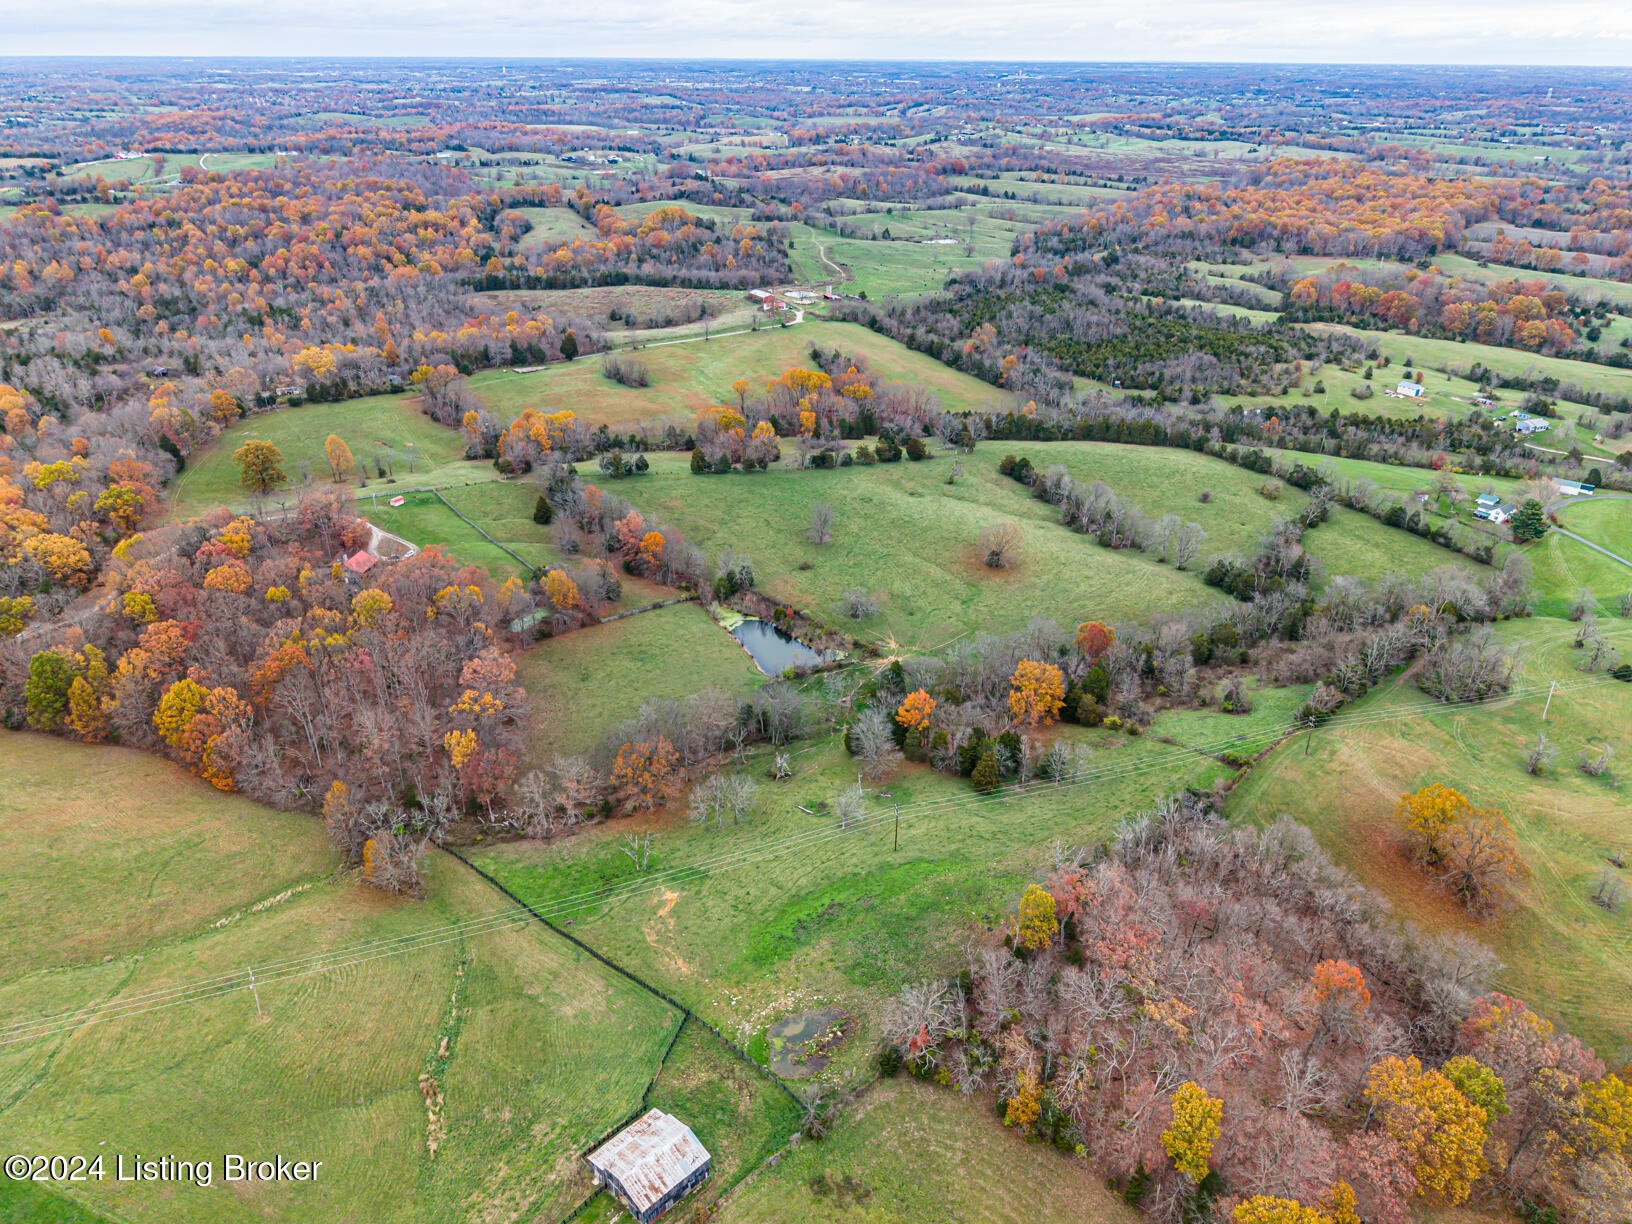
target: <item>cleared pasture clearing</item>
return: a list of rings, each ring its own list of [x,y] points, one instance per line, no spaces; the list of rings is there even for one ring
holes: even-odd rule
[[[987,1097],[967,1099],[953,1090],[925,1085],[904,1076],[874,1084],[854,1106],[842,1112],[835,1127],[820,1144],[804,1144],[748,1182],[724,1203],[717,1218],[721,1224],[804,1224],[815,1219],[843,1224],[943,1224],[951,1219],[969,1224],[1028,1224],[1036,1219],[1076,1224],[1135,1224],[1144,1217],[1111,1192],[1086,1162],[1068,1157],[1043,1144],[1029,1143],[1000,1124]],[[846,1178],[861,1189],[836,1190]],[[818,1177],[833,1189],[817,1194]]]
[[[1537,609],[1545,615],[1560,616],[1567,614],[1584,589],[1592,592],[1601,613],[1613,611],[1621,593],[1632,589],[1632,568],[1555,531],[1551,531],[1543,539],[1525,547],[1524,552],[1533,565],[1533,586],[1537,599]],[[1573,510],[1560,517],[1566,528],[1589,539],[1594,538],[1574,525],[1574,516],[1581,511]]]
[[[598,231],[572,208],[537,207],[513,210],[527,219],[532,227],[521,238],[520,248],[525,251],[551,247],[583,238],[588,241],[600,240]]]
[[[694,1201],[709,1203],[758,1167],[768,1156],[798,1131],[804,1119],[801,1107],[757,1069],[745,1063],[703,1025],[693,1020],[686,1024],[647,1097],[647,1103],[685,1121],[714,1158],[710,1178]]]
[[[1625,802],[1620,791],[1575,770],[1576,754],[1610,742],[1620,755],[1632,749],[1624,737],[1632,722],[1632,685],[1611,681],[1558,694],[1542,724],[1542,693],[1470,709],[1447,709],[1418,691],[1408,675],[1384,683],[1328,729],[1315,732],[1306,756],[1302,737],[1279,748],[1247,776],[1228,801],[1227,815],[1266,823],[1284,812],[1307,824],[1338,861],[1388,898],[1403,916],[1433,930],[1465,931],[1490,944],[1505,964],[1500,987],[1559,1019],[1613,1057],[1632,1030],[1632,924],[1627,910],[1605,911],[1589,900],[1594,880],[1609,855],[1626,847]],[[1479,806],[1502,808],[1512,823],[1532,877],[1520,890],[1516,909],[1486,924],[1474,920],[1405,860],[1393,822],[1398,797],[1435,781],[1454,786]],[[1582,679],[1571,644],[1575,626],[1553,619],[1503,623],[1497,632],[1517,653],[1516,687]],[[1523,755],[1542,729],[1562,751],[1555,767],[1539,778],[1525,773]],[[1415,717],[1345,728],[1344,717],[1374,715],[1386,710]],[[1624,651],[1632,650],[1632,626],[1604,622]]]
[[[754,692],[766,679],[737,641],[695,603],[685,603],[578,630],[533,646],[519,659],[518,674],[531,699],[526,758],[530,764],[544,764],[554,755],[590,752],[620,722],[633,717],[646,700],[681,699],[713,686],[739,698]]]
[[[1541,280],[1579,300],[1608,302],[1619,306],[1632,308],[1632,283],[1570,273],[1548,272],[1480,262],[1462,255],[1442,254],[1433,258],[1444,273],[1485,284],[1507,279],[1527,280]]]
[[[876,299],[892,295],[911,296],[940,289],[950,275],[1008,257],[1014,236],[1025,228],[1020,224],[977,217],[954,221],[955,214],[917,214],[909,214],[898,228],[895,217],[874,218],[880,236],[887,229],[891,238],[845,237],[828,230],[804,226],[810,244],[820,243],[829,259],[851,270],[852,277],[843,290]],[[814,279],[832,280],[832,270],[823,266]],[[911,240],[901,240],[901,232],[915,234]],[[967,221],[975,222],[972,232]]]
[[[1343,332],[1358,336],[1380,352],[1390,355],[1397,363],[1409,355],[1420,366],[1463,375],[1476,363],[1507,377],[1551,378],[1616,397],[1632,397],[1632,371],[1591,363],[1541,355],[1505,347],[1353,328],[1343,324],[1305,324],[1310,330]]]
[[[477,375],[470,383],[492,411],[506,423],[527,408],[574,411],[582,421],[627,429],[642,423],[684,420],[687,425],[700,409],[734,400],[731,383],[742,377],[759,387],[792,366],[810,366],[812,345],[865,358],[872,370],[888,381],[903,381],[923,386],[937,394],[948,411],[972,411],[1005,398],[999,390],[855,324],[814,322],[790,327],[769,326],[756,331],[670,345],[652,344],[632,353],[648,367],[652,385],[645,388],[626,388],[603,375],[598,358],[582,358],[531,372],[495,371]]]
[[[967,935],[1000,924],[1021,882],[1045,865],[1053,838],[1084,845],[1105,835],[1125,812],[1141,810],[1185,785],[1206,785],[1227,771],[1217,761],[1146,738],[1072,727],[1054,733],[1085,746],[1084,765],[1103,774],[1089,783],[979,799],[963,779],[905,766],[881,785],[890,798],[868,800],[870,819],[841,833],[833,816],[808,814],[855,780],[855,766],[837,737],[793,745],[794,779],[781,784],[764,783],[756,813],[719,831],[693,827],[678,810],[653,815],[639,826],[654,833],[652,872],[713,863],[704,874],[662,877],[646,888],[619,847],[630,826],[616,821],[550,843],[522,842],[482,847],[477,861],[521,896],[541,905],[588,890],[599,895],[573,904],[574,934],[673,993],[745,1046],[784,1014],[833,1005],[857,1017],[857,1025],[821,1076],[831,1081],[871,1066],[882,1002],[906,982],[953,970]],[[743,758],[739,771],[763,779],[771,757],[760,749]],[[893,849],[889,811],[900,804],[899,850]],[[628,890],[608,899],[607,886]]]
[[[860,635],[884,635],[912,648],[930,650],[966,633],[1017,629],[1038,614],[1067,619],[1135,617],[1151,609],[1192,606],[1220,598],[1195,576],[1158,565],[1136,553],[1109,550],[1058,525],[1054,509],[1032,498],[1024,487],[996,473],[997,452],[980,451],[954,486],[944,483],[953,461],[945,455],[930,461],[795,472],[774,468],[769,472],[715,477],[691,475],[686,455],[653,455],[652,471],[625,494],[646,512],[672,524],[712,556],[726,547],[752,555],[761,590],[830,623],[840,622],[834,606],[846,589],[865,588],[880,598],[881,615],[846,628]],[[978,541],[986,528],[1013,522],[1022,534],[1022,560],[1010,570],[993,570],[982,564]],[[837,512],[832,544],[817,547],[805,539],[811,507],[817,500],[829,503]],[[1044,447],[1015,448],[1039,461]]]
[[[90,1206],[128,1222],[380,1219],[433,1222],[562,1215],[589,1190],[575,1154],[638,1103],[680,1016],[535,922],[518,921],[284,981],[264,973],[258,1002],[241,990],[0,1047],[0,1126],[17,1151],[199,1155],[237,1152],[324,1160],[317,1182],[210,1188],[107,1181],[81,1187]],[[284,851],[224,854],[206,825],[192,841],[176,841],[169,870],[233,906],[250,897],[280,898],[221,923],[206,909],[191,928],[158,930],[136,948],[115,940],[70,964],[7,974],[0,988],[0,1016],[8,1023],[94,1001],[113,1002],[370,941],[394,939],[513,909],[507,900],[449,857],[428,860],[429,895],[422,903],[388,899],[343,876],[308,886],[287,862],[327,854],[319,821],[304,819],[304,832],[282,829]],[[53,804],[63,778],[99,768],[98,757],[118,756],[125,787],[101,802],[121,810],[130,841],[140,842],[150,810],[178,792],[193,804],[195,781],[161,760],[32,737],[12,736],[4,770],[12,800],[58,814],[56,827],[30,829],[31,840],[73,844],[81,819]],[[139,908],[151,872],[112,841],[84,855],[76,869],[104,890],[100,908],[71,893],[36,900],[20,915],[12,895],[0,899],[8,923],[86,923],[126,896]],[[223,821],[247,825],[286,818],[217,795]],[[434,1160],[420,1075],[431,1074],[442,1094]],[[11,744],[33,754],[35,773],[13,772]],[[218,876],[254,881],[230,897]]]
[[[0,979],[84,963],[108,954],[125,955],[150,942],[161,941],[233,916],[288,887],[319,884],[334,874],[339,860],[313,833],[311,817],[267,809],[212,786],[147,754],[110,746],[67,749],[63,742],[42,736],[9,733],[3,736],[5,788],[0,789],[0,854],[8,865],[0,890]],[[235,863],[277,861],[275,883],[260,873],[235,870]],[[135,801],[132,794],[164,795],[163,802]],[[72,761],[72,786],[65,785],[64,763]]]
[[[170,491],[171,515],[188,518],[216,505],[243,506],[250,501],[232,455],[248,440],[270,441],[280,449],[289,483],[272,498],[293,501],[307,480],[316,485],[330,484],[331,475],[324,449],[326,438],[333,433],[345,440],[357,466],[350,480],[351,489],[392,495],[404,488],[439,486],[479,477],[492,468],[463,461],[464,444],[458,432],[437,423],[419,409],[416,395],[375,396],[337,402],[283,406],[239,420],[204,450],[192,456]],[[396,455],[394,479],[382,480],[375,478],[374,460],[388,450]],[[412,451],[417,457],[412,471],[406,456]],[[360,490],[363,477],[369,480],[368,490]]]
[[[1624,557],[1632,559],[1632,500],[1606,497],[1602,500],[1593,500],[1573,503],[1559,513],[1560,523],[1567,529]],[[1627,587],[1632,590],[1632,567],[1622,567],[1626,569]]]
[[[80,1204],[55,1193],[41,1184],[22,1183],[0,1178],[0,1224],[109,1224],[105,1217],[95,1214]]]
[[[969,190],[974,198],[995,201],[1006,198],[1004,193],[1012,191],[1017,199],[1043,204],[1062,205],[1085,208],[1106,199],[1125,197],[1131,193],[1120,187],[1039,181],[1026,177],[1026,172],[1006,172],[990,178],[974,176],[947,176],[948,181]],[[991,191],[989,196],[984,193],[987,188]]]
[[[680,311],[701,302],[706,304],[714,319],[733,311],[755,309],[743,293],[729,290],[701,290],[685,288],[635,285],[622,285],[556,290],[502,290],[479,294],[473,300],[473,305],[487,311],[500,313],[513,309],[544,313],[558,320],[569,318],[587,318],[609,328],[613,342],[622,340],[623,322],[611,318],[614,311],[625,317],[632,313],[642,317]]]
[[[1199,581],[1207,558],[1251,547],[1261,532],[1301,507],[1305,495],[1288,487],[1273,503],[1255,493],[1263,477],[1216,459],[1184,450],[1086,443],[994,443],[961,460],[966,471],[953,486],[945,484],[952,458],[817,471],[694,476],[684,455],[654,455],[651,473],[620,491],[637,505],[674,525],[711,555],[726,547],[752,554],[762,590],[833,624],[835,603],[846,589],[861,587],[880,597],[881,616],[847,628],[927,650],[968,632],[1014,630],[1039,613],[1064,622],[1089,618],[1145,618],[1155,611],[1199,606],[1223,598]],[[1138,552],[1110,550],[1059,525],[1056,510],[995,470],[998,457],[1010,449],[1042,470],[1059,463],[1080,480],[1100,479],[1152,516],[1170,512],[1201,524],[1210,537],[1190,572],[1180,572]],[[1330,571],[1365,578],[1467,562],[1458,555],[1354,512],[1340,511],[1305,542]],[[1022,535],[1022,560],[1009,571],[989,570],[977,555],[980,533],[1001,522],[1015,522]],[[835,507],[833,543],[816,547],[804,537],[812,505],[820,499]],[[1214,495],[1208,504],[1198,501],[1203,489]]]
[[[372,523],[423,548],[435,546],[455,561],[485,569],[498,581],[514,576],[526,580],[534,569],[555,558],[549,544],[546,528],[535,526],[533,538],[504,541],[527,561],[525,566],[493,544],[432,495],[409,493],[402,507],[375,504],[370,499],[357,508]],[[497,539],[503,529],[501,523],[483,523],[484,528]]]

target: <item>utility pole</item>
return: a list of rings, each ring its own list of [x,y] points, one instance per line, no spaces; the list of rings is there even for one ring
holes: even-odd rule
[[[1555,680],[1551,682],[1547,699],[1543,710],[1542,721],[1546,720],[1551,701],[1558,682]]]
[[[894,803],[894,841],[893,850],[898,851],[899,845],[899,803]]]
[[[252,966],[248,967],[249,985],[254,997],[258,1019],[264,1019],[264,1015],[262,1011],[258,996],[258,990],[254,978]]]

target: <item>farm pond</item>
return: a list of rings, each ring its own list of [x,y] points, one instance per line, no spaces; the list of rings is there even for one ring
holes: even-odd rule
[[[744,647],[760,670],[768,676],[780,676],[789,668],[817,668],[828,662],[829,655],[813,648],[785,633],[769,622],[757,619],[747,619],[728,630]]]

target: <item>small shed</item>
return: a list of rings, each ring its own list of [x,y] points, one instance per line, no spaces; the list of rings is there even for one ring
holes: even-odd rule
[[[1398,395],[1414,398],[1423,396],[1426,392],[1422,385],[1413,381],[1403,380],[1397,384],[1396,391]]]
[[[1555,484],[1563,496],[1569,497],[1590,496],[1597,490],[1595,485],[1568,479],[1555,479]]]
[[[687,1125],[654,1107],[584,1158],[598,1184],[604,1185],[626,1207],[640,1224],[654,1221],[710,1175],[712,1158]]]
[[[379,561],[378,557],[365,551],[360,551],[345,559],[344,568],[351,574],[359,576],[366,575]]]

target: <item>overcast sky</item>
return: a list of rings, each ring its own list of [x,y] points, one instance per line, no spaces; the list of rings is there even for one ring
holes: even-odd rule
[[[1632,3],[1624,0],[1171,0],[845,0],[579,0],[255,0],[0,0],[0,55],[235,55],[590,56],[914,59],[1274,61],[1632,65]]]

